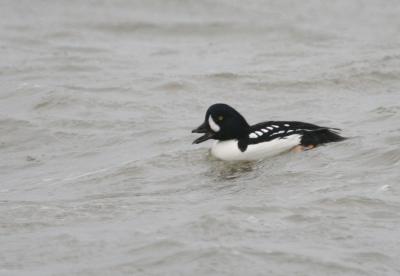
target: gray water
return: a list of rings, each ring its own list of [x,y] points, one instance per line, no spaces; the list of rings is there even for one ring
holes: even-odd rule
[[[55,1],[1,0],[0,8],[0,275],[351,275],[400,275],[400,1],[287,1],[176,0],[126,1]],[[298,120],[340,128],[349,140],[302,153],[288,153],[256,163],[232,164],[215,160],[209,153],[210,143],[190,145],[197,136],[189,132],[201,123],[208,105],[223,101],[235,107],[252,123],[268,120]]]

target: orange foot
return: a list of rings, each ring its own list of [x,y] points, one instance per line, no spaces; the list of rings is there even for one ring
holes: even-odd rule
[[[315,147],[314,145],[309,145],[305,146],[301,145],[297,145],[299,146],[295,146],[294,149],[293,147],[291,151],[297,153],[312,149],[312,148],[316,148]]]

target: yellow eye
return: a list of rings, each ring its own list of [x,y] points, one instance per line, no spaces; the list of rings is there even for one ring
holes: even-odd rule
[[[219,117],[218,115],[218,120],[221,121],[225,118],[221,115]]]

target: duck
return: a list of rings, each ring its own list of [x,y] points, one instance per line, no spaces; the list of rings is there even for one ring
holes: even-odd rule
[[[347,139],[339,134],[341,130],[337,128],[328,127],[297,121],[267,121],[258,123],[253,125],[249,125],[245,118],[237,111],[232,107],[227,104],[221,103],[217,103],[210,106],[206,112],[204,122],[198,127],[192,130],[192,133],[204,134],[193,141],[193,144],[199,144],[211,139],[216,140],[211,148],[211,153],[215,158],[226,161],[255,161],[278,155],[282,153],[291,151],[298,152],[312,149],[323,144],[342,141]]]

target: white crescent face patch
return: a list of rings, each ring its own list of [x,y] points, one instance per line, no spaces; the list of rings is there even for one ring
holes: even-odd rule
[[[208,119],[208,122],[211,128],[214,132],[219,132],[220,130],[220,126],[216,123],[215,122],[212,117],[211,114]]]

